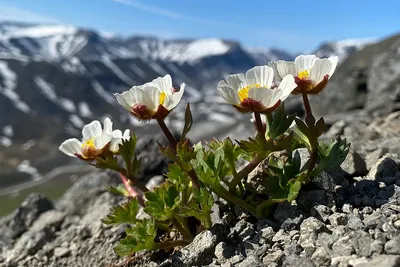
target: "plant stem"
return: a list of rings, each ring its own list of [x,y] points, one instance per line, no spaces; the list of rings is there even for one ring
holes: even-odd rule
[[[180,246],[185,246],[191,243],[185,240],[175,240],[173,241],[168,241],[157,243],[156,242],[153,246],[153,249],[166,249],[175,247]]]
[[[131,185],[131,181],[130,181],[121,173],[119,173],[121,179],[130,196],[134,198],[136,197],[138,200],[139,204],[143,207],[144,207],[144,201],[143,197],[134,190]]]
[[[257,131],[261,134],[265,135],[265,132],[266,130],[262,122],[260,113],[258,112],[254,112],[254,114],[256,125]]]
[[[311,115],[312,115],[312,111],[311,108],[307,94],[303,93],[302,96],[305,109],[306,113],[306,116]]]
[[[165,231],[169,231],[170,230],[169,225],[169,223],[157,221],[155,221],[155,224],[156,228],[157,228],[161,229]]]
[[[183,235],[184,239],[190,242],[194,241],[193,240],[193,237],[189,230],[188,231],[187,227],[185,228],[181,223],[175,215],[172,219],[172,221],[174,225],[178,230]]]
[[[170,144],[172,150],[176,153],[177,146],[177,142],[176,140],[169,129],[166,125],[164,121],[165,120],[161,120],[157,119],[157,121],[166,138],[167,138]]]
[[[255,216],[257,216],[256,213],[256,209],[252,205],[241,199],[232,194],[219,184],[216,184],[212,186],[212,190],[219,196],[230,202],[235,205],[237,205],[246,210]]]
[[[136,176],[130,175],[125,176],[132,182],[132,185],[140,190],[144,193],[150,191],[146,186],[145,184],[144,184],[135,177]]]
[[[255,169],[262,160],[259,156],[260,155],[256,155],[251,162],[250,162],[233,178],[229,187],[229,190],[232,192],[244,177],[246,177],[251,171]]]

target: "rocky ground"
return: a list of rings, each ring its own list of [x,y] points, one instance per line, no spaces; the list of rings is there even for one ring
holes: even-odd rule
[[[400,121],[400,113],[394,113],[371,122],[366,114],[353,114],[333,123],[324,138],[332,138],[339,134],[347,137],[352,144],[352,150],[341,167],[322,174],[316,178],[293,203],[279,204],[270,219],[258,220],[221,201],[214,204],[212,216],[213,228],[199,234],[191,245],[174,251],[157,251],[149,253],[140,253],[129,259],[118,258],[111,249],[124,234],[124,227],[111,228],[101,223],[100,219],[105,217],[111,207],[123,199],[106,192],[105,185],[118,183],[118,178],[103,172],[97,172],[84,176],[65,193],[56,203],[36,194],[30,195],[14,213],[0,220],[0,265],[5,266],[224,266],[291,266],[322,266],[391,267],[400,266]],[[144,170],[141,176],[144,180],[151,178],[148,182],[155,184],[162,179],[159,175],[165,171],[165,162],[157,153],[157,144],[148,140],[139,145],[144,157]],[[251,175],[256,177],[257,169]]]

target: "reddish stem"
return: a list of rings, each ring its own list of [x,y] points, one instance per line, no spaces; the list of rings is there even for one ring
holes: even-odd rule
[[[136,197],[138,200],[140,204],[140,205],[144,207],[144,200],[142,196],[136,192],[132,186],[130,185],[130,181],[121,173],[119,173],[121,179],[130,196],[134,198]]]

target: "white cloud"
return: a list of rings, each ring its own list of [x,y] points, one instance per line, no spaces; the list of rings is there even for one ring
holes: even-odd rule
[[[0,21],[17,21],[21,22],[42,23],[61,23],[58,20],[50,17],[45,16],[26,10],[15,7],[4,5],[0,5]]]

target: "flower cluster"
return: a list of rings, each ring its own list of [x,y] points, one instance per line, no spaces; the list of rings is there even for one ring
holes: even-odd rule
[[[315,120],[308,99],[308,94],[318,94],[325,88],[338,63],[338,57],[320,59],[313,55],[299,55],[293,62],[279,61],[270,62],[265,66],[257,66],[244,73],[230,75],[218,83],[217,90],[225,101],[242,113],[253,112],[257,134],[254,138],[233,142],[228,138],[221,140],[214,139],[204,145],[200,142],[192,146],[186,136],[193,123],[189,103],[186,108],[184,125],[180,139],[176,140],[163,120],[180,102],[184,92],[185,84],[181,84],[178,92],[173,86],[171,76],[166,75],[139,86],[134,86],[126,92],[114,94],[118,103],[133,116],[142,121],[156,120],[169,142],[169,146],[164,147],[160,145],[160,151],[174,163],[169,165],[165,182],[151,191],[137,179],[141,161],[135,156],[136,136],[128,130],[123,133],[119,130],[113,130],[111,120],[107,117],[102,125],[96,120],[83,127],[81,141],[75,138],[64,141],[59,148],[66,155],[79,158],[99,168],[112,170],[119,173],[123,186],[110,188],[111,192],[129,197],[127,202],[114,208],[103,222],[107,224],[129,224],[126,235],[115,248],[115,252],[121,255],[130,255],[135,252],[146,249],[165,249],[189,244],[198,232],[211,227],[211,219],[210,215],[214,200],[212,193],[241,208],[256,218],[267,217],[274,204],[281,202],[294,200],[298,195],[302,187],[322,171],[340,165],[348,154],[349,144],[344,140],[338,139],[330,143],[318,142],[325,129],[324,119]],[[304,120],[285,113],[284,101],[291,95],[301,94],[306,112]],[[245,179],[262,161],[269,167],[264,170],[263,178],[256,181],[265,189],[261,192]],[[308,161],[302,163],[298,148],[307,148],[309,153]],[[148,216],[144,219],[137,219],[140,204]],[[240,170],[236,170],[240,159],[248,160],[248,164]],[[189,221],[197,220],[189,228]],[[180,232],[178,237],[170,233]],[[159,236],[160,232],[164,233],[163,238]]]

